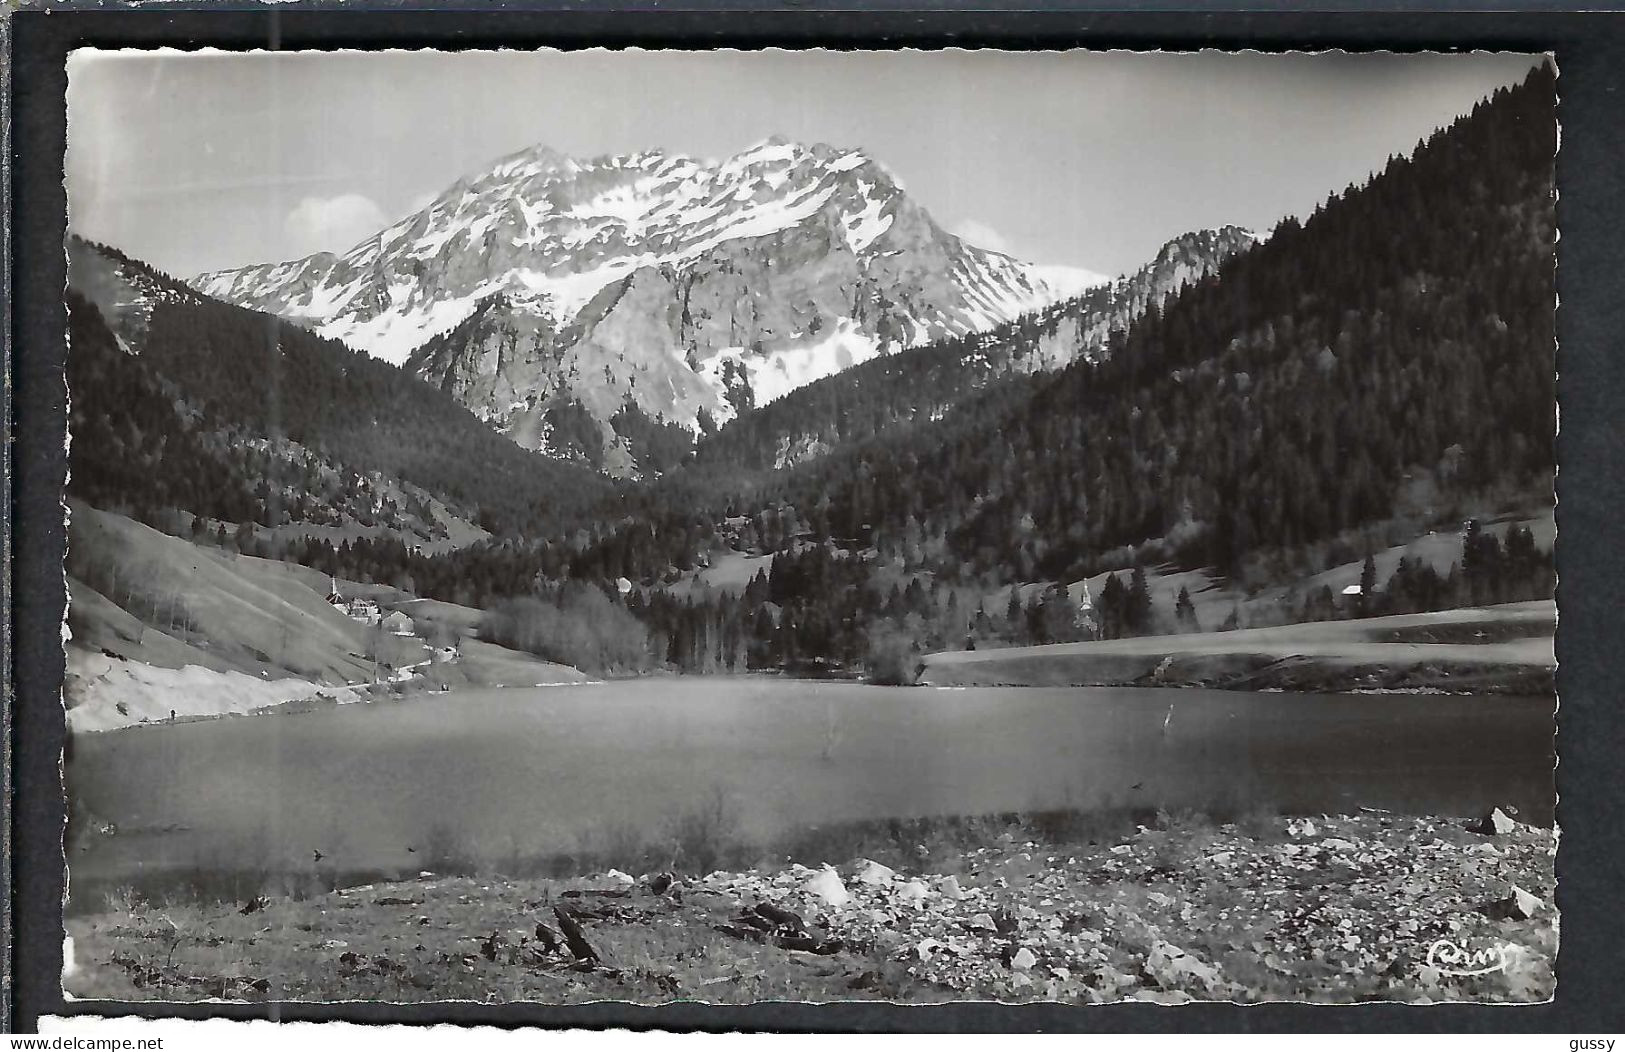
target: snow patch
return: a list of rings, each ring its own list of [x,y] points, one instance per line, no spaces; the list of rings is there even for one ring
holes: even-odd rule
[[[498,217],[498,213],[491,211],[477,217],[466,227],[466,240],[472,244],[478,241],[495,223]]]
[[[734,347],[725,349],[700,365],[701,374],[718,392],[722,391],[721,375],[725,361],[737,361],[743,366],[757,406],[765,405],[801,387],[879,356],[881,348],[874,338],[861,331],[853,320],[842,318],[835,322],[834,331],[820,340],[795,346],[777,348],[761,355],[749,354],[744,348]]]
[[[520,197],[515,197],[514,202],[518,209],[525,225],[525,234],[514,239],[515,247],[531,247],[540,243],[544,220],[550,212],[550,205],[544,200],[534,205]]]
[[[1081,294],[1089,289],[1112,283],[1113,278],[1081,268],[1063,265],[1027,264],[1025,270],[1034,283],[1045,286],[1057,300],[1070,298]]]
[[[749,148],[737,155],[726,164],[724,168],[740,168],[779,161],[787,162],[796,160],[800,153],[799,147],[791,143],[769,139]]]
[[[849,217],[845,232],[847,243],[854,253],[860,253],[867,249],[890,228],[894,220],[894,215],[883,211],[888,202],[869,197],[868,192],[874,188],[866,183],[860,183],[860,188],[864,195],[864,208],[855,215]]]
[[[726,241],[761,237],[794,225],[813,215],[834,194],[835,186],[828,186],[821,189],[814,188],[799,199],[769,201],[742,214],[718,232],[689,245],[668,260],[677,262],[700,255]]]
[[[842,155],[826,166],[828,170],[835,172],[843,172],[855,169],[868,162],[868,158],[860,151],[854,151]]]
[[[409,257],[420,260],[428,260],[433,258],[461,231],[459,225],[454,222],[447,222],[437,228],[429,230],[414,242]]]
[[[404,364],[411,354],[430,339],[449,331],[471,315],[482,296],[472,295],[433,303],[403,312],[386,312],[364,321],[356,320],[353,315],[344,316],[317,328],[316,333],[325,338],[339,340],[353,347],[363,348],[373,357],[398,366]]]
[[[549,316],[561,323],[572,318],[605,287],[625,277],[641,267],[656,262],[650,257],[622,258],[603,267],[581,272],[550,275],[532,270],[515,270],[510,276],[511,280],[529,293],[546,298]]]

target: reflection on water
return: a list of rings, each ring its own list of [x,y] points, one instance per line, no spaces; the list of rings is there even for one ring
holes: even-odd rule
[[[1263,808],[1316,813],[1374,807],[1411,813],[1468,814],[1509,802],[1531,820],[1549,822],[1553,808],[1552,699],[1425,696],[1332,696],[1131,688],[938,690],[775,679],[686,677],[634,680],[578,687],[473,691],[299,714],[138,728],[74,738],[67,781],[79,809],[118,832],[77,837],[68,862],[75,880],[101,886],[170,867],[263,868],[334,867],[412,872],[454,851],[489,860],[568,854],[621,838],[653,837],[717,803],[743,836],[765,839],[793,827],[872,818],[1135,806],[1204,811]]]

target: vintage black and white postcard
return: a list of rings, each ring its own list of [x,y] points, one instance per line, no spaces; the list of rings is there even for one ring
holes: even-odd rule
[[[1157,1001],[1546,1001],[1555,993],[1554,603],[1556,66],[1536,54],[726,51],[212,52],[81,50],[68,66],[69,390],[67,993],[141,1001]]]

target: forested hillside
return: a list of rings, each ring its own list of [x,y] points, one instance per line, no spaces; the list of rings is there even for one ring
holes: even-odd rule
[[[1156,257],[1134,273],[1031,312],[986,331],[946,339],[871,360],[794,391],[750,413],[744,413],[699,443],[699,465],[755,470],[783,469],[847,443],[878,437],[895,425],[939,419],[995,380],[1020,384],[1022,377],[1108,356],[1114,344],[1147,309],[1154,309],[1189,284],[1205,280],[1231,256],[1252,246],[1255,236],[1234,226],[1183,234],[1165,244]]]
[[[97,307],[71,289],[67,292],[71,352],[67,358],[67,378],[71,395],[70,493],[99,508],[126,508],[142,519],[153,518],[162,509],[185,508],[196,514],[231,521],[249,519],[256,513],[252,481],[232,463],[229,446],[211,441],[179,403],[177,395],[144,360],[121,349]]]
[[[937,426],[810,465],[794,481],[799,504],[828,503],[838,535],[862,525],[900,531],[911,519],[942,539],[952,562],[1022,575],[1077,576],[1104,551],[1166,537],[1185,559],[1231,568],[1256,545],[1301,543],[1389,514],[1407,473],[1430,470],[1443,486],[1478,487],[1503,479],[1545,486],[1554,467],[1553,90],[1549,70],[1501,94],[1405,159],[1395,158],[1367,185],[1332,198],[1301,225],[1289,218],[1264,245],[1230,260],[1215,282],[1200,284],[1133,326],[1118,354],[1063,371],[1018,409],[953,413]]]
[[[75,403],[74,493],[94,503],[170,506],[231,521],[268,522],[266,500],[244,506],[230,495],[258,489],[305,491],[306,474],[278,479],[275,463],[244,464],[243,441],[254,438],[282,439],[345,471],[399,479],[440,496],[495,532],[542,534],[573,526],[608,487],[591,471],[516,448],[444,394],[391,366],[279,319],[214,301],[99,246],[78,243],[74,252],[101,252],[142,270],[144,282],[161,282],[175,294],[150,297],[144,335],[132,356],[120,350],[99,309],[72,292],[70,377]],[[212,467],[201,468],[198,449],[213,443]],[[130,471],[136,451],[144,452],[139,470]]]
[[[285,539],[273,541],[274,531],[295,535],[310,528],[335,528],[360,533],[382,531],[423,543],[446,539],[445,515],[436,515],[427,494],[373,471],[363,473],[286,439],[211,411],[157,371],[148,360],[121,347],[98,307],[70,288],[68,379],[72,395],[69,493],[95,507],[124,514],[161,530],[254,554],[285,555]]]
[[[1039,339],[1053,335],[1060,321],[1081,312],[1083,300],[1072,300],[1029,314],[984,333],[974,333],[883,356],[808,385],[732,421],[697,446],[697,459],[701,467],[731,467],[760,472],[791,467],[845,443],[873,439],[897,424],[938,419],[993,380],[1004,377],[1017,384],[1035,368],[1025,360],[1038,354]],[[1085,299],[1105,294],[1094,289]]]

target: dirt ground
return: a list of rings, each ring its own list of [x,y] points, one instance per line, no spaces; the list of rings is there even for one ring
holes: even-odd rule
[[[883,999],[917,1003],[962,999],[1096,1003],[1124,1000],[1537,1001],[1552,997],[1559,921],[1553,904],[1555,840],[1552,831],[1505,821],[1500,832],[1469,830],[1467,821],[1365,812],[1352,816],[1251,819],[1221,826],[1164,816],[1127,837],[1088,839],[1081,827],[1041,841],[1020,825],[946,856],[921,844],[918,868],[855,859],[839,867],[782,866],[672,881],[615,873],[563,881],[437,876],[345,889],[300,900],[156,906],[123,895],[98,914],[69,919],[75,964],[64,985],[74,997],[144,1000],[621,1001],[635,1002]],[[571,924],[583,941],[568,945]]]

